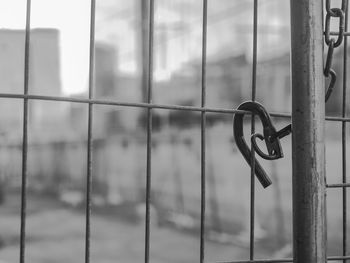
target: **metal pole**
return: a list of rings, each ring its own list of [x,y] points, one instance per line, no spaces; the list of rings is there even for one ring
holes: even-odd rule
[[[325,153],[324,136],[325,102],[323,68],[323,41],[322,16],[323,12],[322,1],[308,0],[291,0],[291,26],[292,60],[292,119],[293,135],[292,139],[293,163],[293,217],[294,263],[315,263],[326,262],[326,219],[325,196]]]

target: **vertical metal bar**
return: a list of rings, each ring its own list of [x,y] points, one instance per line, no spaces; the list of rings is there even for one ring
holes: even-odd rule
[[[322,1],[307,0],[291,1],[291,21],[292,67],[292,119],[293,135],[292,139],[293,181],[293,226],[294,248],[294,263],[313,263],[326,262],[326,225],[325,192],[325,151],[324,136],[325,102],[323,68],[323,45],[322,12],[323,8]]]
[[[200,241],[200,263],[203,263],[205,258],[205,219],[206,197],[206,136],[206,115],[203,110],[201,113],[201,218]],[[203,109],[206,105],[206,65],[207,43],[207,24],[208,2],[207,0],[203,0],[202,28],[202,54],[201,77],[201,106]]]
[[[148,62],[149,53],[148,55],[149,47],[148,43],[149,41],[148,37],[149,35],[149,2],[144,0],[140,0],[138,4],[139,6],[141,18],[141,25],[140,23],[141,28],[140,37],[141,41],[140,46],[140,63],[139,63],[142,68],[141,69],[141,86],[142,102],[146,102],[147,100],[147,94],[148,70],[148,66],[149,60]]]
[[[255,152],[252,146],[251,149],[251,177],[250,200],[250,260],[254,260],[254,253],[255,249],[254,245],[255,233]],[[258,20],[258,0],[254,0],[253,9],[253,49],[252,72],[252,91],[251,96],[253,102],[256,98],[256,87],[257,65],[257,40],[258,34],[257,36]],[[251,121],[251,134],[255,134],[255,117],[253,113]]]
[[[93,104],[89,102],[88,109],[88,127],[87,150],[87,170],[86,193],[86,215],[85,250],[85,262],[88,263],[90,262],[90,248],[91,226],[91,220],[90,222],[91,214],[91,204],[92,182],[92,153],[93,149],[92,136],[93,114]],[[95,0],[91,0],[90,21],[90,30],[89,65],[89,81],[88,85],[89,93],[89,99],[93,99],[94,79],[94,69],[95,47]]]
[[[21,196],[21,214],[20,237],[20,263],[25,263],[25,250],[26,228],[26,212],[27,190],[26,192],[27,184],[27,173],[28,175],[27,166],[28,140],[28,99],[24,97],[23,104],[23,130],[22,153],[22,173]],[[28,95],[29,85],[29,70],[30,48],[30,28],[31,6],[31,0],[27,0],[26,13],[25,43],[24,58],[24,95]]]
[[[149,263],[150,245],[150,213],[151,191],[151,184],[152,146],[152,108],[148,108],[147,113],[147,144],[146,177],[146,204],[145,227],[145,263]],[[153,87],[153,48],[154,26],[154,0],[150,0],[149,12],[149,25],[148,48],[149,46],[148,55],[148,70],[147,93],[147,103],[150,104],[152,103]]]
[[[211,136],[208,136],[206,141],[207,141],[206,149],[208,149],[209,156],[207,161],[208,167],[208,173],[206,173],[206,176],[208,180],[207,184],[208,186],[209,198],[209,202],[211,214],[211,222],[214,226],[212,228],[216,231],[220,233],[222,232],[222,226],[220,218],[220,212],[217,192],[217,188],[215,175],[214,162],[214,158],[212,153],[213,151]]]
[[[342,117],[345,118],[347,109],[346,105],[347,93],[347,58],[348,38],[344,37],[343,72],[343,83],[342,106]],[[343,249],[342,247],[343,256],[346,256],[347,252],[347,188],[343,186],[342,191],[343,215]],[[346,172],[346,123],[344,120],[342,123],[342,183],[347,183]],[[348,29],[348,0],[346,0],[345,17],[345,33]],[[343,260],[344,263],[348,260]]]

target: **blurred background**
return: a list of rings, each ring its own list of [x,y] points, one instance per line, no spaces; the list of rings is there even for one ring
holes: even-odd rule
[[[84,262],[85,210],[88,105],[80,103],[29,100],[29,108],[27,246],[26,252],[27,262]],[[94,105],[93,138],[93,175],[91,261],[100,263],[119,262],[142,262],[144,257],[144,227],[146,171],[146,109],[131,107]],[[152,174],[151,205],[151,262],[196,262],[199,258],[200,196],[200,113],[187,111],[156,109],[153,113]],[[83,0],[32,0],[29,84],[29,94],[78,98],[88,98],[90,2]],[[232,134],[232,114],[208,113],[206,131],[207,162],[206,257],[207,262],[249,259],[250,169],[237,149]],[[95,81],[92,97],[123,102],[146,102],[144,66],[147,61],[147,27],[143,21],[148,19],[147,1],[135,0],[105,0],[96,2]],[[155,2],[153,103],[170,105],[201,106],[202,0],[163,0]],[[209,0],[208,10],[207,69],[207,106],[213,108],[232,109],[251,97],[253,0]],[[270,112],[290,113],[291,109],[290,64],[290,33],[289,0],[259,0],[258,33],[257,98]],[[21,177],[23,101],[19,99],[2,99],[0,106],[0,262],[16,263],[19,256],[20,201]],[[285,157],[277,161],[261,161],[274,182],[267,190],[256,184],[255,248],[257,258],[279,258],[292,256],[291,140],[287,137],[282,140]],[[24,76],[25,0],[0,1],[0,93],[23,94]],[[329,189],[327,193],[328,227],[328,249],[330,255],[341,254],[342,230],[341,190]],[[327,183],[341,183],[341,123],[326,122]],[[338,76],[337,85],[327,105],[327,116],[340,116],[341,108],[342,51],[337,48],[333,64]],[[277,129],[289,124],[289,119],[274,118]],[[246,133],[249,137],[249,126],[247,121]]]

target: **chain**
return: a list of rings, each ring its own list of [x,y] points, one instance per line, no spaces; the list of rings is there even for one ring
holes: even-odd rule
[[[332,92],[336,82],[336,72],[332,68],[332,64],[334,49],[341,45],[344,38],[345,18],[345,13],[347,9],[347,0],[342,0],[341,8],[331,8],[331,0],[326,0],[326,5],[325,28],[325,42],[328,47],[328,51],[324,71],[324,75],[326,78],[330,78],[330,82],[328,87],[326,91],[325,100],[327,102]],[[331,38],[330,26],[331,18],[333,17],[339,19],[338,36],[337,38]]]
[[[254,101],[249,101],[241,104],[237,109],[240,110],[249,111],[259,116],[264,128],[263,134],[256,133],[251,136],[251,149],[246,143],[243,132],[244,130],[243,120],[244,114],[235,114],[234,118],[233,129],[234,137],[238,148],[249,165],[252,165],[252,151],[256,152],[261,157],[267,160],[275,160],[283,157],[283,153],[279,140],[292,132],[292,125],[290,124],[282,129],[277,131],[272,123],[270,116],[265,108],[260,104]],[[326,91],[325,99],[326,103],[330,97],[336,82],[336,73],[332,68],[334,49],[338,47],[342,44],[344,38],[345,22],[345,14],[347,11],[347,0],[342,0],[341,4],[341,8],[331,8],[331,0],[326,0],[325,31],[325,42],[328,47],[328,49],[324,71],[324,76],[330,79],[329,85]],[[255,174],[263,186],[266,187],[270,185],[271,181],[262,167],[255,158],[254,163]],[[339,23],[338,32],[336,33],[337,37],[330,37],[335,34],[330,32],[331,17],[339,19]],[[264,140],[267,148],[268,154],[264,153],[259,147],[256,141],[256,139]]]

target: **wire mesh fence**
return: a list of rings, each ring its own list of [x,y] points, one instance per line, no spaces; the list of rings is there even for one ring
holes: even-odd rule
[[[152,145],[157,139],[154,133],[154,119],[156,110],[169,110],[198,113],[200,117],[200,181],[200,228],[198,262],[207,262],[206,257],[206,213],[208,194],[207,190],[208,174],[208,159],[207,152],[208,144],[207,123],[209,114],[225,115],[230,117],[234,114],[245,114],[250,112],[221,107],[207,107],[207,52],[208,0],[203,0],[202,6],[201,75],[200,79],[201,85],[200,106],[189,106],[154,103],[153,93],[154,53],[154,33],[155,0],[146,1],[149,9],[148,20],[148,42],[143,44],[147,47],[147,59],[144,65],[143,86],[146,93],[145,102],[132,102],[101,98],[96,98],[94,93],[95,37],[95,23],[96,5],[95,0],[91,0],[90,31],[90,38],[88,98],[77,98],[57,96],[37,95],[30,94],[29,87],[30,54],[31,18],[31,0],[27,0],[25,38],[24,89],[22,94],[0,93],[0,98],[23,101],[23,142],[21,151],[22,155],[21,200],[20,263],[26,262],[26,239],[28,160],[28,146],[29,102],[36,101],[75,103],[87,105],[88,112],[86,147],[87,151],[86,160],[86,168],[85,247],[85,262],[91,262],[90,256],[91,252],[91,214],[93,179],[92,165],[94,157],[93,129],[94,117],[94,109],[97,105],[124,108],[140,108],[146,111],[145,131],[146,135],[146,180],[144,202],[145,200],[144,257],[144,262],[151,262],[150,253],[152,245],[151,241],[152,199],[152,154],[153,156]],[[347,38],[350,34],[348,30],[347,1],[343,1],[344,8],[344,32],[342,76],[342,104],[340,116],[326,116],[326,122],[341,123],[342,137],[341,143],[342,149],[342,183],[327,183],[328,191],[342,191],[342,255],[328,257],[328,261],[340,261],[347,262],[350,258],[347,247],[347,189],[350,185],[347,181],[346,157],[347,125],[350,119],[347,115],[347,53],[348,47]],[[257,259],[255,252],[256,193],[255,174],[255,162],[251,166],[249,228],[249,258],[244,260],[233,259],[229,258],[226,262],[293,262],[293,258],[283,258]],[[257,76],[258,57],[259,0],[254,0],[252,4],[253,10],[253,28],[250,94],[251,101],[256,101],[258,89]],[[291,113],[270,112],[271,117],[288,121],[291,117]],[[255,117],[251,121],[251,135],[256,132]],[[328,30],[330,35],[339,35],[339,33]],[[332,10],[329,6],[330,1],[327,1],[328,9]]]

